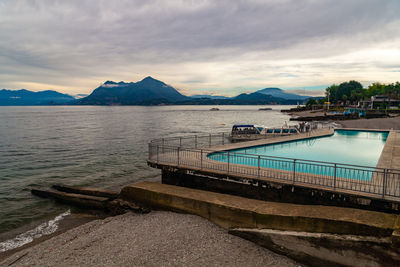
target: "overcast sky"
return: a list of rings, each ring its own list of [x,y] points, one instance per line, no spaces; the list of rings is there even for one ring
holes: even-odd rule
[[[215,0],[169,1],[98,0],[38,1],[0,0],[0,88],[15,89],[26,88],[34,91],[51,89],[70,94],[89,93],[106,80],[121,81],[138,81],[149,75],[177,88],[184,94],[198,94],[231,95],[268,87],[279,87],[283,89],[296,89],[307,94],[312,90],[317,94],[328,85],[354,79],[366,85],[375,82],[391,83],[400,80],[400,0],[286,0],[222,1]]]

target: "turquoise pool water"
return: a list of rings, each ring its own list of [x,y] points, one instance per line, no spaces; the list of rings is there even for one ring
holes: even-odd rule
[[[336,176],[338,177],[363,180],[370,180],[372,176],[372,169],[364,168],[360,168],[356,171],[352,171],[350,167],[345,166],[340,164],[365,166],[370,167],[376,167],[387,138],[390,132],[357,131],[345,130],[335,130],[334,134],[331,136],[299,140],[261,146],[230,150],[230,155],[229,162],[235,164],[240,164],[254,166],[258,166],[258,155],[263,156],[260,162],[260,167],[272,168],[286,170],[290,170],[297,169],[295,171],[333,176],[335,171],[332,164],[325,164],[317,163],[314,165],[308,164],[303,160],[310,161],[308,160],[332,163],[337,163]],[[220,152],[207,155],[210,159],[227,162],[227,152]],[[274,157],[296,159],[296,166],[294,166],[293,160],[279,159]],[[243,154],[249,155],[243,158]],[[320,167],[321,165],[326,167]]]

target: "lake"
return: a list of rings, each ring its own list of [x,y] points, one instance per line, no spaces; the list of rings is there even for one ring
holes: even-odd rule
[[[233,124],[244,123],[257,124],[280,128],[289,119],[289,115],[279,112],[292,106],[269,106],[273,111],[259,111],[260,106],[218,106],[219,111],[210,111],[214,106],[156,106],[152,107],[132,106],[31,106],[29,107],[0,107],[0,234],[30,222],[60,214],[66,211],[66,206],[56,204],[52,201],[32,196],[29,190],[33,187],[49,187],[54,184],[62,184],[117,189],[128,184],[156,177],[160,174],[159,170],[148,167],[146,163],[147,151],[147,143],[154,138],[230,131]]]

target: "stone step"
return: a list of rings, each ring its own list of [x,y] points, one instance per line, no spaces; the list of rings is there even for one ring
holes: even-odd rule
[[[263,201],[236,196],[164,184],[148,182],[140,182],[123,188],[121,192],[121,198],[154,208],[171,210],[199,215],[227,229],[238,228],[247,228],[270,229],[289,231],[341,234],[387,237],[391,237],[394,231],[400,228],[400,220],[397,225],[398,215],[359,209],[317,205],[301,205],[295,204]]]
[[[113,199],[117,198],[119,196],[119,192],[115,191],[108,190],[96,188],[84,187],[80,187],[61,185],[53,185],[52,188],[58,191],[69,193],[81,194],[84,195],[102,197]]]
[[[86,208],[105,209],[108,202],[110,198],[94,196],[79,194],[62,192],[54,190],[48,189],[32,189],[31,192],[33,194],[41,197],[52,198],[56,200],[67,204],[71,204],[79,207]]]

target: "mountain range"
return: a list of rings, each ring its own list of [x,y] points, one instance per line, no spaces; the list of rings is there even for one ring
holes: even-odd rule
[[[50,90],[37,92],[33,92],[25,89],[17,90],[12,90],[2,89],[0,92],[0,106],[6,106],[41,105],[45,105],[64,104],[74,102],[75,98],[69,95]]]
[[[36,105],[59,104],[90,105],[194,105],[213,105],[217,104],[224,105],[279,104],[291,104],[304,103],[310,96],[303,96],[286,92],[278,88],[265,88],[252,93],[245,93],[232,97],[204,95],[185,96],[173,87],[166,84],[149,76],[138,82],[119,82],[107,81],[93,91],[90,95],[77,99],[71,96],[53,91],[32,92],[24,89],[16,91],[6,90],[0,90],[0,105]]]
[[[180,93],[174,88],[164,83],[149,76],[138,82],[133,82],[129,83],[108,81],[97,88],[88,96],[76,101],[76,104],[87,105],[158,105],[162,104],[189,105],[204,105],[211,104],[230,105],[253,104],[297,104],[297,102],[303,103],[310,96],[304,96],[288,93],[278,88],[267,88],[248,94],[243,94],[233,97],[202,95],[186,96]]]
[[[255,92],[258,93],[259,93],[272,96],[277,98],[281,98],[289,100],[304,100],[310,98],[310,96],[303,96],[291,93],[288,93],[279,88],[264,88],[266,89],[262,89]]]

